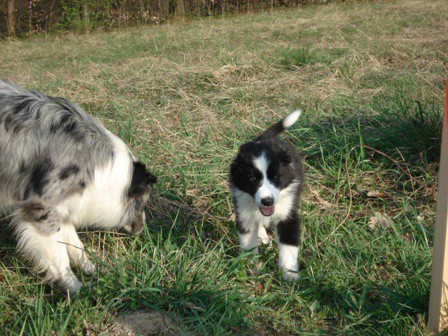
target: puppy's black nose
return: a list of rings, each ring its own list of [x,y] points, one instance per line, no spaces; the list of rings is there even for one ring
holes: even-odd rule
[[[263,198],[261,201],[261,203],[265,206],[272,206],[274,202],[274,199],[271,197],[265,197],[267,198]]]

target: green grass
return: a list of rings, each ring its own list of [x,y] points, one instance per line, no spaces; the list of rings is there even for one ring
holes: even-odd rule
[[[148,212],[148,226],[139,238],[117,233],[85,232],[80,235],[98,268],[98,279],[76,297],[67,298],[28,271],[27,264],[14,252],[15,241],[7,236],[6,219],[0,228],[0,329],[9,335],[64,335],[107,334],[117,317],[134,311],[157,310],[172,318],[182,335],[431,335],[425,325],[429,295],[439,149],[448,48],[443,24],[448,7],[446,1],[411,1],[315,6],[220,19],[190,21],[185,23],[101,33],[39,37],[24,40],[0,41],[0,76],[29,88],[64,97],[82,106],[122,138],[160,179]],[[256,276],[247,271],[247,258],[239,255],[238,240],[233,221],[233,208],[227,182],[228,167],[239,145],[298,107],[304,111],[300,121],[282,137],[302,150],[306,158],[307,181],[300,210],[303,228],[300,255],[300,281],[293,284],[283,282],[276,265],[277,247],[262,247],[259,258],[262,267]]]
[[[312,50],[307,46],[303,47],[297,48],[290,48],[284,49],[279,52],[281,57],[279,64],[287,69],[295,69],[301,66],[315,62],[317,59],[316,52]]]

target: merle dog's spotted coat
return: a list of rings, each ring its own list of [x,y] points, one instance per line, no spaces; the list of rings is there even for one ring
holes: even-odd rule
[[[56,282],[65,290],[75,292],[82,285],[70,269],[70,262],[88,274],[94,272],[94,267],[85,254],[83,246],[76,233],[75,228],[92,226],[105,229],[123,228],[136,233],[143,229],[144,217],[143,207],[149,196],[150,184],[157,181],[132,154],[125,144],[77,106],[64,99],[51,97],[34,91],[27,90],[8,82],[0,81],[0,209],[11,214],[11,224],[18,239],[18,248],[33,261],[35,267],[38,271],[45,272],[49,281]]]

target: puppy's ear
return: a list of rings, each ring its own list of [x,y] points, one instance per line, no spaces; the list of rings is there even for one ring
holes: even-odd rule
[[[286,152],[287,151],[281,150],[279,154],[279,158],[281,163],[286,166],[290,165],[292,161],[292,157]]]
[[[241,165],[234,161],[234,162],[231,163],[230,170],[230,175],[232,176],[236,175],[241,168]]]
[[[141,195],[146,191],[149,184],[156,183],[157,180],[155,176],[148,172],[145,167],[141,162],[133,162],[133,172],[130,189],[128,193],[129,197],[133,197]]]

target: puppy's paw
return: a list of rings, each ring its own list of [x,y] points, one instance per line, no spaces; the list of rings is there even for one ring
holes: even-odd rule
[[[272,246],[271,240],[265,228],[261,225],[260,226],[258,230],[258,237],[264,245]]]
[[[260,237],[260,239],[263,245],[268,245],[266,246],[270,247],[272,246],[272,242],[269,236],[265,235],[267,236]]]
[[[289,282],[298,281],[300,277],[298,272],[297,271],[285,270],[287,269],[283,270],[283,279],[284,279]]]

